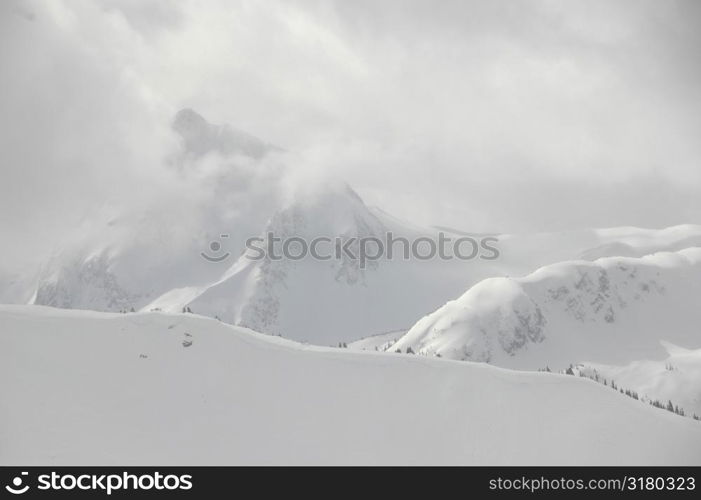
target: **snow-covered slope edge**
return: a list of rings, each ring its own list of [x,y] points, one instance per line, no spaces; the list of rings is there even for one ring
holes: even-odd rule
[[[552,374],[512,372],[484,365],[386,353],[356,353],[345,350],[305,346],[196,316],[143,313],[125,315],[63,310],[34,306],[0,306],[0,409],[5,423],[0,429],[0,463],[5,464],[383,464],[442,463],[477,464],[701,464],[701,424],[626,398],[589,380]]]
[[[478,283],[460,297],[420,320],[392,348],[457,359],[489,362],[500,366],[535,369],[547,366],[558,369],[582,360],[620,364],[640,359],[660,357],[665,353],[659,342],[665,340],[687,348],[701,348],[701,310],[698,306],[698,298],[701,294],[701,248],[690,248],[677,252],[665,252],[639,258],[611,257],[590,262],[574,261],[546,266],[523,278],[491,278]]]

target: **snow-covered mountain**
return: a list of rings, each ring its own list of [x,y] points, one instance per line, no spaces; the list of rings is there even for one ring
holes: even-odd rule
[[[179,287],[203,285],[218,279],[226,267],[202,260],[201,253],[212,242],[221,242],[221,234],[226,233],[229,249],[239,254],[246,238],[258,231],[280,203],[279,169],[278,165],[258,162],[258,151],[272,152],[274,148],[248,136],[235,133],[231,127],[211,125],[191,110],[182,110],[175,118],[173,127],[183,142],[174,157],[178,166],[164,182],[163,197],[149,205],[126,208],[107,203],[87,216],[85,222],[57,244],[53,257],[41,268],[29,301],[34,304],[103,311],[138,310],[168,291]],[[218,152],[216,168],[209,168],[204,174],[198,156],[210,151]],[[3,287],[6,296],[14,292],[7,302],[25,302],[27,295],[13,291],[21,287],[15,283],[14,289]]]
[[[640,256],[654,251],[677,250],[701,241],[701,226],[684,225],[660,230],[622,228],[531,234],[497,234],[498,260],[459,260],[382,258],[361,268],[359,262],[345,257],[323,261],[308,259],[297,261],[251,260],[251,252],[244,253],[244,241],[254,235],[296,236],[308,240],[319,237],[384,237],[388,232],[411,241],[426,237],[436,242],[440,230],[454,239],[466,235],[481,237],[464,229],[419,227],[391,216],[378,207],[368,207],[354,190],[342,182],[327,181],[291,186],[295,164],[281,149],[227,125],[213,125],[190,108],[177,113],[172,127],[180,139],[180,148],[172,157],[173,174],[163,192],[174,193],[150,205],[126,210],[107,205],[90,213],[90,220],[60,241],[53,258],[44,265],[38,276],[12,277],[0,283],[2,301],[104,311],[160,309],[173,312],[188,309],[263,332],[324,345],[347,342],[388,331],[406,331],[421,317],[485,278],[523,275],[548,264],[575,259],[591,260],[608,255]],[[211,248],[217,248],[216,257],[230,256],[214,263],[201,258]],[[534,317],[525,328],[538,328],[538,317]],[[483,349],[466,357],[489,356]]]
[[[0,411],[4,417],[0,432],[0,464],[61,465],[84,463],[95,465],[338,464],[701,465],[701,424],[628,398],[587,379],[554,374],[514,372],[486,365],[387,353],[360,353],[347,350],[306,346],[192,315],[152,313],[111,314],[28,306],[0,306]]]
[[[497,235],[500,258],[495,261],[476,260],[464,261],[385,259],[369,261],[363,270],[356,260],[251,260],[251,252],[241,253],[245,236],[274,234],[279,237],[297,236],[309,241],[316,237],[382,237],[389,232],[412,241],[420,237],[438,238],[437,230],[422,228],[397,220],[380,209],[367,207],[357,194],[344,183],[328,183],[298,192],[284,208],[274,211],[265,223],[264,213],[224,219],[222,210],[190,211],[201,217],[184,225],[163,220],[163,213],[142,214],[140,218],[115,221],[99,247],[87,243],[82,250],[64,252],[64,257],[46,268],[33,302],[51,306],[109,311],[159,309],[176,312],[187,309],[267,333],[323,345],[334,345],[387,331],[408,330],[417,318],[441,306],[445,302],[483,279],[524,274],[555,261],[590,254],[603,246],[624,244],[631,248],[665,248],[701,235],[700,226],[682,226],[659,231],[622,229],[529,235]],[[207,262],[200,256],[208,241],[216,241],[227,226],[239,231],[226,241],[231,258],[220,263]],[[181,221],[189,217],[184,204],[179,216],[165,215]],[[453,229],[453,239],[464,234]],[[182,232],[194,227],[194,233]]]
[[[41,270],[31,303],[67,308],[113,311],[139,309],[168,290],[188,284],[201,284],[216,279],[223,270],[203,260],[200,255],[207,242],[218,239],[218,228],[227,225],[215,215],[211,218],[204,214],[212,212],[211,208],[201,206],[190,212],[183,206],[180,210],[163,212],[152,210],[123,217],[98,214],[102,221],[95,230],[87,231],[91,238],[80,235],[74,240],[67,239],[66,246],[57,251]]]
[[[665,353],[660,340],[700,350],[701,247],[701,226],[687,225],[658,230],[623,228],[531,234],[494,234],[497,260],[419,259],[387,256],[365,262],[334,252],[335,240],[352,242],[348,249],[357,255],[360,238],[424,239],[483,237],[464,228],[419,227],[370,206],[345,182],[300,183],[283,150],[229,126],[212,125],[192,110],[182,110],[172,123],[181,145],[170,159],[163,199],[127,209],[104,203],[58,245],[53,258],[39,271],[0,275],[0,302],[31,303],[36,307],[0,306],[0,374],[6,382],[0,395],[0,408],[10,424],[0,431],[0,462],[187,463],[417,463],[429,460],[450,463],[701,463],[699,425],[612,392],[593,381],[550,374],[519,373],[432,357],[486,362],[508,368],[558,370],[574,363],[652,399],[672,399],[690,412],[698,408],[698,351]],[[329,239],[321,248],[334,254],[329,260],[259,257],[270,235],[309,242],[320,237]],[[342,344],[348,351],[306,346],[270,336],[264,338],[241,327],[320,346]],[[97,311],[141,311],[130,315],[60,311],[40,305]],[[243,247],[245,240],[258,234],[257,249]],[[42,408],[51,408],[52,424],[47,426]],[[677,369],[660,370],[660,358]],[[429,356],[400,356],[396,350]],[[563,403],[553,412],[552,397]]]
[[[260,235],[267,240],[271,234],[282,240],[292,237],[304,239],[308,243],[321,236],[330,240],[316,247],[326,256],[333,254],[327,261],[311,258],[274,260],[268,256],[260,260],[252,260],[257,251],[247,251],[216,281],[204,287],[186,287],[168,292],[146,306],[143,310],[158,309],[174,312],[187,308],[197,313],[219,318],[226,322],[293,339],[323,345],[331,345],[371,333],[406,327],[414,321],[417,315],[437,306],[447,296],[484,277],[503,272],[497,263],[477,260],[473,261],[424,261],[400,258],[369,260],[364,264],[342,252],[335,254],[335,241],[352,243],[347,247],[354,256],[359,256],[359,239],[376,238],[385,241],[388,232],[411,241],[420,236],[436,239],[437,235],[429,230],[421,231],[400,222],[379,210],[370,209],[350,187],[343,183],[330,183],[297,197],[290,205],[274,214]],[[402,251],[400,246],[395,246],[395,254]]]
[[[547,367],[560,369],[573,362],[585,361],[620,364],[661,356],[665,353],[658,341],[663,340],[688,348],[701,348],[701,337],[698,326],[701,322],[701,248],[690,248],[676,252],[663,252],[640,258],[608,257],[591,262],[573,261],[546,266],[523,278],[489,278],[472,287],[458,299],[450,302],[416,323],[392,348],[457,359],[489,362],[501,366],[534,369]]]

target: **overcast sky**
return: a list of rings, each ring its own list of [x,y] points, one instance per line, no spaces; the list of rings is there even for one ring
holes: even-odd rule
[[[369,202],[416,223],[450,225],[473,231],[534,231],[624,225],[652,227],[701,222],[701,2],[668,0],[508,1],[218,1],[124,0],[96,1],[9,1],[0,1],[0,169],[0,226],[4,264],[50,246],[66,228],[74,227],[108,199],[136,207],[153,201],[176,185],[163,163],[176,141],[167,127],[176,110],[189,106],[217,124],[226,122],[296,153],[295,168],[307,176],[345,179]]]

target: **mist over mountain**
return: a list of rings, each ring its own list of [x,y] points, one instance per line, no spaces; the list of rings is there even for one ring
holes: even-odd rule
[[[167,173],[161,196],[135,206],[125,206],[120,203],[107,204],[92,213],[83,225],[67,233],[55,244],[50,258],[42,265],[38,277],[31,275],[25,278],[24,288],[34,287],[33,303],[58,307],[112,311],[139,309],[172,288],[209,282],[221,274],[222,269],[202,259],[200,253],[225,232],[232,251],[241,253],[246,238],[258,232],[285,197],[285,171],[279,163],[247,155],[274,150],[251,136],[235,133],[233,127],[209,125],[201,116],[190,110],[183,110],[176,115],[173,126],[182,139],[179,149],[171,154],[178,160]],[[14,302],[22,299],[22,294],[15,294]]]

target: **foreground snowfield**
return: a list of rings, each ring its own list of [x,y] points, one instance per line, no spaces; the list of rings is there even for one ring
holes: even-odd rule
[[[514,372],[486,365],[388,353],[362,352],[300,345],[192,315],[144,313],[126,315],[63,310],[34,306],[0,306],[0,415],[0,464],[329,464],[701,464],[701,424],[632,400],[589,380],[562,375]]]

